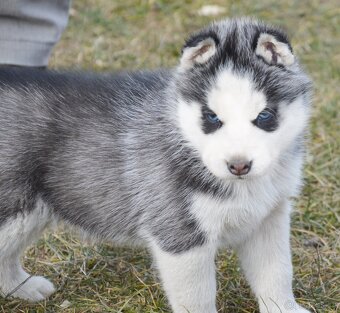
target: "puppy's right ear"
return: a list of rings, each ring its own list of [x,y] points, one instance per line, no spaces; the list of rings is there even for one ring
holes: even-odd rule
[[[186,70],[191,68],[197,64],[203,64],[209,61],[210,58],[215,54],[217,50],[217,46],[219,42],[217,36],[213,33],[208,33],[204,34],[199,34],[192,37],[187,41],[182,50],[182,55],[180,61],[180,66],[179,66],[181,70]]]

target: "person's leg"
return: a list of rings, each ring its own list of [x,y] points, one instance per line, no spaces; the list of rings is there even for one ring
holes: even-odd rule
[[[0,64],[5,65],[12,65],[38,67],[43,67],[47,66],[50,54],[54,45],[56,44],[67,24],[70,0],[0,0]]]

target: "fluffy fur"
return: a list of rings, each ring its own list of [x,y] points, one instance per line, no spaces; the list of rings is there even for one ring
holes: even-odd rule
[[[215,301],[216,289],[214,259],[218,247],[229,246],[237,250],[246,276],[259,302],[261,313],[302,313],[307,311],[296,304],[292,290],[292,269],[289,242],[290,197],[297,195],[300,186],[304,139],[309,113],[310,81],[299,65],[286,36],[281,30],[253,20],[237,19],[215,23],[190,37],[184,46],[180,62],[176,69],[104,75],[61,73],[12,69],[0,69],[0,289],[2,293],[34,301],[43,299],[54,291],[53,285],[42,277],[30,277],[20,266],[19,256],[51,220],[62,220],[96,237],[122,244],[144,244],[152,252],[171,306],[174,313],[216,313]]]

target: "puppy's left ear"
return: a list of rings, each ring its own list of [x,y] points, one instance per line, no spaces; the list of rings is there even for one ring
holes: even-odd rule
[[[218,40],[216,34],[200,34],[190,38],[186,43],[182,50],[182,55],[180,61],[180,66],[179,66],[181,70],[186,70],[191,68],[197,64],[202,64],[207,63],[212,56],[216,53],[217,49]]]
[[[275,65],[279,64],[285,66],[289,66],[294,64],[295,58],[293,54],[290,46],[288,42],[283,42],[279,40],[274,36],[270,34],[266,33],[261,33],[258,39],[257,44],[255,51],[256,55],[262,57],[264,61],[270,65]]]

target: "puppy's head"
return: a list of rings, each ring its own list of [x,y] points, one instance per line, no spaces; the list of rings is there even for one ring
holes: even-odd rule
[[[176,75],[176,85],[179,93],[178,120],[180,129],[189,145],[198,152],[205,166],[217,177],[230,179],[242,177],[264,176],[281,161],[288,152],[298,148],[308,119],[310,82],[299,66],[286,35],[280,30],[255,21],[245,20],[228,20],[216,23],[189,38],[184,46]]]

